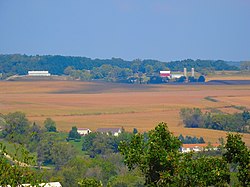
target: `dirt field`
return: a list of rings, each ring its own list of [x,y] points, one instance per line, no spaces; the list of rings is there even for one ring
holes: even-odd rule
[[[198,107],[207,110],[214,108],[230,113],[241,111],[237,108],[246,108],[250,109],[250,85],[221,85],[217,86],[199,85],[140,85],[97,83],[91,83],[64,81],[40,81],[36,82],[0,82],[0,112],[5,114],[9,112],[22,111],[26,113],[29,119],[42,125],[43,121],[49,116],[56,121],[59,130],[64,131],[69,131],[73,126],[90,128],[92,130],[102,127],[123,127],[130,132],[134,127],[141,131],[147,131],[153,128],[158,123],[162,121],[167,122],[170,129],[174,134],[179,135],[203,136],[205,140],[213,143],[218,142],[218,138],[225,137],[226,132],[204,129],[188,129],[184,128],[179,117],[179,110],[184,107]],[[243,135],[246,142],[250,147],[250,135]],[[208,96],[217,100],[217,103],[203,98]]]

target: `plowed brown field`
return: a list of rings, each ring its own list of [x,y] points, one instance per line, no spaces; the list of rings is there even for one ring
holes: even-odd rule
[[[127,130],[131,131],[134,127],[141,131],[146,131],[152,129],[158,123],[162,121],[167,122],[171,131],[178,135],[182,133],[183,135],[202,136],[205,140],[213,143],[218,142],[218,138],[225,137],[227,132],[204,129],[190,129],[184,128],[179,117],[179,112],[182,107],[198,107],[204,110],[209,110],[213,107],[225,112],[231,113],[239,111],[235,106],[245,107],[250,109],[250,85],[221,86],[195,85],[136,85],[122,84],[100,83],[92,83],[64,81],[30,82],[0,82],[0,112],[5,114],[9,112],[20,111],[25,112],[30,120],[41,124],[48,116],[56,121],[58,129],[64,131],[69,131],[72,126],[91,128],[91,130],[102,127],[123,127]],[[250,134],[245,134],[244,139],[250,147]],[[214,102],[204,99],[207,95],[217,100],[219,102]]]

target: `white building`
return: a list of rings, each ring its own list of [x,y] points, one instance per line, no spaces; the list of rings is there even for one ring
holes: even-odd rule
[[[86,128],[78,128],[77,131],[81,136],[83,136],[87,135],[92,132],[90,129]]]
[[[38,183],[39,187],[62,187],[62,185],[58,182],[51,182],[47,183],[43,183],[39,184]],[[16,187],[33,187],[29,184],[21,184],[23,185],[19,185]],[[7,185],[7,187],[12,187],[9,185]],[[1,185],[0,187],[2,187]]]
[[[120,136],[118,135],[122,132],[121,128],[100,128],[95,131],[99,132],[100,132],[100,133],[109,135],[110,134],[114,136]]]
[[[51,76],[51,74],[47,71],[28,71],[28,76]]]
[[[206,151],[213,150],[215,151],[219,149],[217,148],[221,145],[219,144],[207,144],[203,143],[205,144],[183,144],[180,149],[180,152],[185,153],[191,152],[191,151],[195,152]]]
[[[185,75],[181,74],[171,74],[171,79],[177,79]]]

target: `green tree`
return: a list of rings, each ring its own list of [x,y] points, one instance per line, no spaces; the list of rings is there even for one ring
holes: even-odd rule
[[[137,128],[133,128],[133,134],[137,134],[138,132]]]
[[[54,132],[47,132],[42,134],[41,139],[38,144],[37,147],[36,151],[37,153],[37,161],[39,166],[41,166],[43,164],[47,165],[48,164],[53,164],[52,151],[53,146],[58,142],[62,141],[62,139],[63,138],[59,137],[59,134]]]
[[[243,111],[242,116],[244,122],[247,123],[248,120],[250,120],[250,115],[249,111]]]
[[[81,80],[86,81],[90,81],[92,79],[92,75],[91,75],[90,71],[86,70],[82,70],[80,77]]]
[[[164,179],[169,181],[169,177],[171,178],[175,172],[176,166],[176,159],[178,158],[179,152],[178,150],[181,144],[179,140],[170,133],[165,123],[160,123],[155,129],[149,132],[149,136],[148,141],[144,141],[144,137],[139,133],[135,134],[132,139],[129,143],[125,142],[121,142],[120,149],[121,153],[125,156],[124,162],[128,167],[129,169],[133,169],[137,166],[141,170],[145,177],[146,184],[152,184],[156,185],[160,180],[163,172],[165,176],[169,176]]]
[[[150,76],[153,75],[154,71],[154,69],[152,65],[146,65],[145,69],[145,73]]]
[[[203,115],[200,109],[198,108],[182,108],[180,111],[180,116],[183,121],[183,122],[185,125],[185,127],[192,128],[203,127],[204,119],[203,120]]]
[[[96,179],[92,178],[85,178],[83,179],[78,182],[78,186],[81,187],[101,187],[103,186],[101,181],[97,181]]]
[[[55,120],[54,122],[51,118],[47,118],[44,122],[44,127],[46,128],[47,132],[57,132],[56,125]]]
[[[178,163],[179,169],[178,167],[178,171],[173,179],[175,185],[172,186],[199,186],[203,187],[210,186],[228,186],[228,184],[230,180],[230,172],[227,163],[224,159],[217,157],[204,157],[194,158],[194,155],[190,154],[183,154],[180,159]],[[163,181],[161,186],[167,186],[167,182]]]
[[[23,184],[28,183],[34,186],[42,182],[42,178],[41,174],[37,173],[35,173],[31,168],[30,170],[29,164],[33,163],[32,158],[27,152],[22,149],[21,153],[22,153],[20,157],[18,158],[12,158],[13,160],[17,160],[20,162],[11,162],[11,161],[7,159],[6,155],[9,155],[2,143],[0,143],[0,186],[8,186],[6,185],[14,186],[18,186]],[[25,162],[27,164],[22,164]]]
[[[75,127],[72,127],[71,131],[69,133],[68,138],[71,139],[81,139],[81,135],[77,132],[77,127],[73,126]]]
[[[205,76],[201,75],[198,79],[198,82],[205,82]]]
[[[13,142],[20,143],[24,144],[27,140],[28,136],[27,135],[29,131],[29,122],[24,113],[20,112],[13,112],[15,113],[10,113],[5,116],[5,124],[3,132],[2,130],[3,137],[4,137]]]
[[[74,67],[70,66],[68,66],[68,67],[64,69],[64,73],[65,75],[69,75],[73,72],[71,71],[74,71]]]
[[[76,152],[72,145],[68,143],[64,142],[58,142],[54,144],[51,149],[51,155],[52,161],[55,165],[55,169],[57,170],[61,169],[62,166],[66,164],[67,164],[67,162],[76,156]]]
[[[239,134],[233,134],[229,133],[227,136],[227,142],[225,146],[226,150],[226,154],[225,152],[223,156],[228,163],[233,163],[238,164],[238,179],[240,182],[242,186],[250,186],[250,151],[243,141],[242,140],[242,136]]]
[[[224,159],[215,157],[197,157],[191,153],[185,154],[180,153],[178,150],[181,144],[180,140],[169,132],[165,123],[160,123],[155,129],[149,132],[149,137],[145,139],[145,137],[138,133],[133,136],[131,141],[127,143],[123,141],[120,146],[121,153],[124,155],[124,161],[130,170],[135,168],[139,168],[145,178],[145,184],[148,186],[203,186],[225,186],[228,184],[230,177],[230,172],[227,163]]]
[[[131,65],[131,68],[133,72],[134,73],[138,73],[140,68],[141,63],[142,63],[140,59],[137,59],[133,60],[133,61]]]

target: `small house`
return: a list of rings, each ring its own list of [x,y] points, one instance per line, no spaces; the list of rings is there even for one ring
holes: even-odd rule
[[[121,128],[100,128],[96,130],[97,132],[109,135],[110,134],[114,136],[120,136],[118,135],[122,132]]]
[[[86,128],[78,128],[77,131],[81,136],[83,136],[87,135],[92,132],[90,129]]]
[[[209,144],[211,145],[207,144],[183,144],[180,149],[180,152],[185,153],[192,152],[190,151],[196,152],[205,151],[214,150],[214,151],[218,150],[218,146],[221,144]]]

